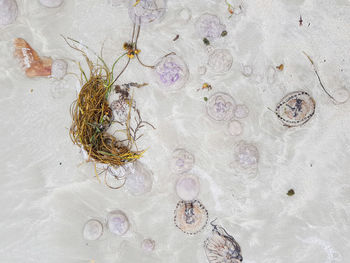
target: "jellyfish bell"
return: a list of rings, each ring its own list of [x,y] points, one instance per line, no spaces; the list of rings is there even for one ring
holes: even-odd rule
[[[348,89],[344,88],[340,88],[336,90],[333,94],[334,95],[332,95],[336,104],[342,104],[348,101],[350,95]]]
[[[46,7],[51,8],[55,8],[61,6],[64,1],[65,0],[39,0],[40,4]]]
[[[145,239],[144,239],[141,244],[142,249],[145,251],[150,252],[154,251],[156,243],[155,245],[155,241],[149,238]]]
[[[210,39],[208,40],[213,40],[218,38],[221,37],[222,32],[225,31],[226,27],[221,22],[219,18],[215,15],[206,13],[200,16],[196,23],[196,29],[198,34],[202,39],[205,38]]]
[[[233,61],[233,57],[228,49],[216,49],[209,53],[208,62],[208,66],[213,72],[218,73],[225,73],[229,71],[231,69]]]
[[[218,92],[214,94],[208,99],[206,106],[207,108],[207,112],[210,118],[217,121],[227,121],[233,118],[236,108],[236,104],[233,98],[229,95],[225,93],[219,92]]]
[[[207,258],[210,263],[242,263],[243,259],[240,246],[234,238],[226,232],[226,231],[223,227],[212,224],[213,228],[211,235],[204,243],[204,247]]]
[[[178,56],[174,54],[170,54],[163,57],[156,63],[154,70],[154,74],[157,82],[159,86],[165,90],[170,91],[175,91],[183,88],[187,81],[189,76],[188,68],[185,62]]]
[[[228,125],[228,130],[229,134],[233,136],[237,136],[241,134],[242,134],[243,130],[243,126],[242,123],[236,120],[229,122]]]
[[[120,210],[114,210],[109,213],[107,217],[107,225],[110,232],[117,235],[121,236],[125,234],[129,229],[130,225],[129,221],[125,213]]]
[[[52,77],[57,79],[61,79],[66,75],[67,71],[67,66],[68,68],[67,62],[61,59],[56,59],[58,60],[53,60],[51,71],[51,75]]]
[[[129,2],[129,6],[128,10],[129,16],[134,23],[138,25],[143,24],[147,24],[159,19],[165,14],[166,8],[166,4],[165,0],[130,0]]]
[[[239,171],[247,173],[255,173],[257,170],[259,159],[259,152],[256,146],[252,144],[248,143],[244,141],[239,141],[234,147],[234,162],[231,164],[234,169],[235,167],[237,171]]]
[[[84,239],[91,241],[97,240],[102,236],[103,232],[103,225],[99,220],[95,219],[89,219],[85,224],[83,228],[83,235]]]
[[[275,112],[277,116],[284,125],[288,127],[293,127],[300,126],[306,123],[314,115],[315,111],[315,105],[316,105],[314,100],[307,92],[303,91],[296,91],[286,95],[281,101],[277,104]]]
[[[248,117],[249,113],[249,110],[247,106],[243,104],[239,105],[238,104],[234,113],[235,117],[239,119],[242,119]]]
[[[0,26],[5,26],[11,24],[16,20],[18,13],[18,8],[17,4],[15,0],[0,0]]]
[[[175,149],[172,155],[170,166],[171,169],[174,173],[179,174],[187,172],[193,168],[195,160],[194,155],[184,149]]]
[[[197,177],[193,175],[185,175],[183,176],[182,176],[177,180],[175,188],[176,188],[176,192],[179,197],[180,198],[185,201],[191,201],[197,198],[198,195],[200,191],[200,185],[199,181]]]
[[[195,234],[199,232],[206,226],[208,219],[208,213],[206,209],[198,200],[195,200],[190,202],[183,201],[179,201],[174,212],[175,213],[174,220],[175,225],[182,231],[187,234],[191,235]]]
[[[151,191],[153,183],[153,177],[152,172],[145,167],[145,166],[138,162],[135,162],[131,170],[126,177],[125,187],[127,191],[133,195],[141,195]]]
[[[125,185],[127,176],[131,173],[131,163],[124,164],[126,165],[116,167],[112,166],[108,166],[104,164],[96,164],[97,168],[103,171],[104,171],[104,179],[105,183],[109,188],[114,189],[118,189],[124,186]]]

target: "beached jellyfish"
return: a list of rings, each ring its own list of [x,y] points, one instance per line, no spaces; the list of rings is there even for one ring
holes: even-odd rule
[[[252,144],[248,143],[244,141],[239,141],[234,147],[234,164],[238,166],[240,168],[244,170],[256,170],[257,168],[258,163],[259,159],[259,152],[256,146]]]
[[[98,164],[98,168],[104,170],[105,174],[105,178],[104,179],[107,186],[113,189],[117,189],[121,188],[125,184],[127,176],[131,173],[132,169],[130,166],[133,164],[129,163],[122,166],[117,167],[111,166],[106,166],[105,164],[99,165]]]
[[[180,198],[185,201],[191,201],[197,198],[198,195],[200,190],[200,185],[199,181],[197,177],[193,175],[185,175],[183,176],[182,176],[177,180],[175,188],[176,188],[176,192],[179,197]]]
[[[125,186],[127,191],[133,195],[141,195],[151,191],[153,183],[153,177],[152,172],[145,167],[145,166],[138,162],[132,164],[133,166],[130,170],[130,171],[126,177],[126,179]]]
[[[144,239],[141,244],[142,249],[148,252],[150,252],[154,251],[155,247],[155,241],[149,238],[145,239]]]
[[[150,23],[161,18],[165,13],[166,9],[166,4],[165,0],[130,0],[129,3],[129,10],[128,12],[131,19],[135,24],[145,24]]]
[[[225,25],[222,24],[219,18],[215,15],[206,13],[200,16],[196,23],[196,28],[197,32],[202,39],[206,38],[210,40],[212,40],[221,37],[222,32],[226,29]]]
[[[18,13],[18,8],[17,4],[15,0],[0,0],[0,25],[4,26],[7,25],[11,24],[16,20]]]
[[[208,65],[210,69],[216,73],[225,73],[229,71],[231,69],[233,61],[233,58],[229,50],[225,49],[216,49],[209,54]]]
[[[225,93],[219,92],[213,94],[208,100],[206,105],[208,116],[217,121],[227,121],[233,118],[235,110],[236,110],[236,104],[233,98],[229,95]]]
[[[305,123],[314,115],[315,111],[315,102],[313,98],[306,92],[302,91],[296,91],[286,95],[278,104],[276,107],[275,113],[285,126],[292,127],[300,126]]]
[[[160,87],[164,88],[166,90],[170,91],[174,91],[183,88],[188,79],[189,75],[188,68],[186,64],[181,58],[174,54],[170,54],[161,58],[157,63],[154,70],[156,79]]]
[[[204,206],[197,200],[189,202],[183,201],[179,201],[174,212],[175,213],[174,220],[175,225],[182,231],[187,234],[192,235],[197,233],[203,229],[206,225],[208,220],[208,212]]]
[[[246,77],[250,77],[252,75],[253,71],[252,67],[248,65],[243,65],[241,69],[241,73]]]
[[[239,105],[237,105],[236,110],[235,109],[234,115],[236,118],[241,119],[248,117],[249,113],[249,110],[247,106],[243,104]]]
[[[213,228],[211,235],[204,243],[204,247],[207,258],[210,263],[242,263],[243,259],[240,246],[234,238],[230,235],[227,232],[223,227],[212,224]]]
[[[192,169],[194,165],[195,159],[193,155],[191,153],[184,149],[177,149],[175,150],[174,150],[170,164],[170,167],[173,172],[179,174],[186,172]]]
[[[67,62],[61,59],[58,59],[53,61],[51,71],[51,76],[57,79],[61,79],[66,75],[67,71],[67,66],[68,68]]]
[[[42,5],[49,8],[55,8],[60,6],[65,1],[63,0],[39,0]]]
[[[228,125],[228,130],[229,134],[233,136],[237,136],[241,134],[242,134],[243,130],[243,126],[242,123],[236,120],[229,122]]]
[[[114,100],[110,105],[111,110],[112,109],[114,117],[115,117],[116,121],[122,122],[123,123],[127,121],[130,106],[129,105],[124,98],[119,98],[118,100]]]
[[[91,241],[99,239],[102,236],[103,232],[103,225],[99,220],[95,219],[89,219],[85,224],[83,230],[83,235],[84,239]]]
[[[340,104],[342,104],[348,101],[350,95],[348,89],[344,88],[340,88],[336,90],[333,94],[334,95],[332,95],[335,101],[335,103]]]
[[[129,221],[125,213],[119,210],[115,210],[111,212],[110,212],[107,217],[107,224],[110,232],[120,236],[125,234],[129,229]]]

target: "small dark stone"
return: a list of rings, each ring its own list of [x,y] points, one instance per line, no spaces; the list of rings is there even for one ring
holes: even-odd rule
[[[208,39],[207,38],[203,38],[203,41],[205,45],[210,45],[210,43]]]
[[[293,196],[295,193],[296,192],[292,189],[290,189],[287,193],[288,196]]]
[[[208,98],[206,97],[204,97],[204,101],[208,101]]]
[[[225,30],[223,32],[222,30],[221,36],[224,37],[229,33]]]
[[[62,165],[62,162],[60,162],[59,165]]]

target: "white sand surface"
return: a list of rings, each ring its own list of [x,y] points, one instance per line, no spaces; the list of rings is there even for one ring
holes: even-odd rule
[[[142,27],[139,43],[142,60],[151,65],[162,56],[174,50],[189,66],[190,76],[184,89],[168,94],[156,85],[150,69],[144,68],[134,61],[121,78],[121,82],[146,82],[150,85],[135,91],[135,97],[144,119],[150,121],[157,130],[146,128],[138,146],[148,149],[141,161],[153,172],[154,182],[151,192],[138,196],[131,195],[125,189],[113,190],[98,182],[94,175],[93,164],[83,162],[79,149],[69,139],[69,128],[71,124],[70,105],[76,99],[79,82],[72,73],[61,80],[46,78],[28,79],[13,56],[13,38],[20,37],[26,39],[41,55],[68,61],[68,72],[79,73],[74,61],[83,61],[81,55],[67,46],[60,35],[69,36],[80,41],[98,52],[103,44],[106,61],[110,64],[122,53],[122,44],[131,37],[132,23],[128,15],[126,1],[89,0],[67,0],[58,8],[45,8],[35,0],[17,0],[19,11],[16,23],[0,28],[0,140],[1,144],[0,207],[0,263],[110,263],[197,263],[208,262],[202,245],[212,230],[209,225],[194,237],[182,233],[173,223],[174,210],[178,201],[174,186],[179,176],[172,173],[169,165],[174,148],[185,148],[195,156],[195,165],[191,173],[199,177],[201,189],[198,198],[208,210],[210,221],[215,219],[240,243],[245,263],[350,263],[350,103],[335,105],[322,90],[304,51],[312,57],[324,84],[331,94],[340,88],[350,88],[350,0],[248,0],[242,2],[242,13],[230,18],[225,1],[203,0],[187,0],[168,1],[166,14],[162,20]],[[226,26],[227,36],[212,42],[212,48],[227,48],[233,56],[233,66],[226,74],[217,74],[208,69],[205,75],[200,75],[199,68],[207,63],[208,51],[201,38],[196,34],[195,21],[204,13],[216,14]],[[230,94],[238,104],[246,104],[249,109],[249,117],[243,120],[244,131],[239,137],[229,136],[226,123],[214,122],[207,116],[204,97],[220,91]],[[295,90],[304,90],[310,93],[316,101],[316,113],[305,125],[295,128],[285,128],[268,108],[273,109],[283,96]],[[104,219],[108,212],[116,209],[124,211],[129,217],[130,231],[122,237],[105,232],[101,240],[89,242],[82,238],[83,223],[92,218]],[[241,140],[253,143],[259,149],[260,157],[257,176],[238,175],[230,165],[233,161],[234,145]],[[142,251],[141,244],[144,238],[151,238],[156,243],[154,252]],[[243,65],[248,65],[254,70],[248,78],[241,73]],[[205,82],[210,83],[214,90],[196,91]],[[295,196],[286,196],[289,189],[295,189]],[[275,67],[284,63],[284,71],[278,71]],[[303,19],[303,26],[298,25],[300,14]],[[192,14],[189,22],[184,15]],[[180,39],[172,41],[178,33]],[[230,2],[239,6],[240,1]]]

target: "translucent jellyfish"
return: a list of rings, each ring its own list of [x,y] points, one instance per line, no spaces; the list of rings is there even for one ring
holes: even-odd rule
[[[208,213],[204,206],[197,200],[191,202],[179,201],[176,207],[175,212],[174,222],[177,227],[185,233],[192,235],[197,233],[203,229],[206,225],[208,220]]]
[[[224,228],[212,224],[213,228],[211,236],[204,243],[204,247],[207,258],[210,263],[239,263],[243,261],[243,258],[241,252],[241,248],[237,242],[232,236],[228,234]]]
[[[249,77],[252,75],[253,71],[252,67],[248,65],[243,65],[241,71],[241,72],[244,76]]]
[[[151,191],[153,183],[153,177],[152,172],[145,167],[145,166],[138,162],[136,162],[130,170],[126,178],[125,186],[128,192],[132,194],[133,195],[141,195]]]
[[[115,210],[111,212],[110,212],[107,217],[107,224],[110,232],[120,236],[125,234],[129,229],[130,223],[129,225],[129,221],[125,213],[119,210]]]
[[[206,39],[212,40],[220,37],[223,31],[225,31],[226,27],[221,23],[220,19],[216,15],[210,14],[202,14],[196,23],[196,28],[197,32],[201,38],[208,38]]]
[[[130,0],[129,3],[129,15],[132,21],[137,24],[145,24],[150,23],[156,20],[161,18],[165,13],[166,9],[166,4],[165,0]]]
[[[103,225],[99,220],[95,219],[89,219],[85,224],[83,230],[83,235],[84,239],[92,241],[95,240],[99,239],[102,236],[103,232]]]
[[[306,92],[302,91],[297,91],[288,94],[282,99],[276,107],[275,111],[277,116],[282,122],[286,126],[290,127],[294,127],[299,126],[305,123],[314,115],[315,111],[315,102],[313,98]]]
[[[209,68],[216,73],[225,73],[229,71],[231,69],[233,61],[233,58],[229,50],[225,49],[216,49],[209,54],[208,63]]]
[[[61,79],[66,75],[67,71],[67,66],[68,68],[67,62],[61,59],[58,59],[53,61],[51,71],[51,76],[57,79]]]
[[[165,90],[172,91],[178,90],[183,88],[188,79],[189,75],[188,67],[182,59],[178,55],[172,54],[163,57],[158,61],[156,65],[154,70],[156,79],[160,87],[164,88]]]
[[[5,26],[11,24],[16,20],[18,13],[18,8],[17,4],[15,0],[0,0],[0,25]]]
[[[40,3],[44,6],[50,8],[55,8],[60,6],[65,1],[63,0],[40,0]]]
[[[130,174],[131,170],[131,163],[129,163],[122,166],[116,167],[111,166],[107,166],[103,164],[101,165],[96,166],[101,170],[105,171],[105,184],[109,187],[113,189],[118,189],[122,187],[126,182],[127,175]]]
[[[240,141],[235,145],[234,150],[234,166],[237,166],[245,171],[255,171],[257,168],[258,163],[259,159],[259,152],[256,146],[252,144],[248,143],[244,141]]]
[[[206,106],[208,115],[214,120],[219,121],[227,121],[233,118],[236,108],[236,104],[233,98],[229,95],[225,93],[219,92],[218,92],[214,94],[208,99]]]
[[[341,104],[342,104],[348,101],[350,95],[348,89],[344,88],[340,88],[336,90],[333,94],[334,95],[332,95],[336,103]]]
[[[248,117],[249,113],[249,110],[247,106],[243,104],[239,105],[238,104],[234,113],[235,117],[239,119],[242,119]]]
[[[145,239],[144,239],[141,244],[142,249],[148,252],[150,252],[154,251],[155,247],[155,241],[149,238]]]
[[[241,134],[242,134],[243,130],[243,126],[240,121],[235,120],[228,123],[228,128],[229,134],[233,136],[237,136]]]
[[[198,195],[200,190],[200,185],[199,181],[197,177],[193,175],[185,175],[180,177],[177,181],[176,186],[176,192],[177,194],[182,200],[187,201],[191,201],[197,198]]]
[[[177,149],[173,152],[170,166],[171,170],[175,173],[180,174],[188,171],[192,169],[194,165],[195,160],[194,155],[184,149]]]

